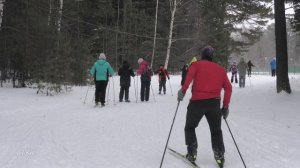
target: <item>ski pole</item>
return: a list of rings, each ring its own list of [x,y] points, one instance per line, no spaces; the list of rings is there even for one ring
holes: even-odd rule
[[[169,141],[170,137],[173,127],[177,113],[179,107],[180,101],[178,101],[174,117],[172,123],[169,133],[166,144],[164,150],[160,165],[160,168],[161,168],[164,160],[164,158],[166,151]]]
[[[242,161],[245,168],[246,168],[246,165],[240,152],[236,142],[234,138],[230,128],[228,124],[226,119],[224,118],[226,124],[230,133],[236,147],[240,157]]]
[[[251,89],[252,87],[252,85],[250,77],[248,76],[250,84]]]
[[[150,84],[153,96],[154,102],[156,102],[155,96],[151,82]]]
[[[139,79],[137,74],[137,98],[139,95]],[[136,101],[137,104],[138,100],[138,98]]]
[[[133,77],[134,81],[134,88],[136,101],[137,103],[137,99],[136,86],[136,82],[135,84],[136,80],[135,82],[135,77]]]
[[[110,86],[110,82],[108,78],[108,85],[107,94],[106,98],[107,96],[106,101],[107,99],[107,105],[109,102],[109,96]]]
[[[114,105],[116,105],[115,98],[115,93],[114,80],[113,76],[112,75],[113,88],[113,99]]]
[[[171,86],[170,79],[168,80],[169,82],[169,84],[172,96],[173,96],[172,87]]]
[[[86,102],[86,100],[90,86],[89,84],[87,90],[83,104],[87,103]]]

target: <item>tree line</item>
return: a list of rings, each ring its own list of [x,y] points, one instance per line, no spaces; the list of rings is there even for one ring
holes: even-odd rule
[[[216,61],[226,67],[228,58],[233,53],[241,53],[246,51],[247,47],[259,39],[268,20],[273,17],[271,0],[191,0],[187,1],[175,0],[158,1],[154,0],[49,0],[45,1],[37,0],[4,0],[3,5],[3,12],[0,33],[0,61],[1,83],[8,79],[22,83],[29,80],[36,82],[40,81],[58,84],[68,83],[78,85],[86,84],[88,76],[88,70],[97,58],[100,52],[105,52],[108,60],[115,69],[119,68],[125,59],[136,69],[137,60],[140,56],[153,63],[153,68],[163,63],[171,71],[178,71],[182,65],[198,54],[201,47],[210,44],[216,49]],[[298,21],[294,18],[293,22],[296,27]],[[154,36],[156,45],[153,47]]]

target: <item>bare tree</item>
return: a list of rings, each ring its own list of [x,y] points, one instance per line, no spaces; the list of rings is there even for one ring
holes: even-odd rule
[[[60,32],[61,27],[62,15],[63,9],[63,5],[64,1],[63,0],[59,0],[59,10],[58,15],[59,13],[57,24],[58,28],[58,32]]]
[[[169,0],[170,4],[171,17],[170,26],[169,36],[168,41],[167,52],[165,62],[165,66],[164,64],[165,69],[167,69],[169,61],[171,48],[172,47],[172,43],[173,29],[174,25],[175,15],[177,8],[177,6],[184,0]]]
[[[156,8],[155,23],[154,33],[153,48],[151,62],[151,68],[152,68],[154,60],[155,51],[156,43],[157,28],[157,24],[158,10],[159,0],[157,0],[156,3]]]

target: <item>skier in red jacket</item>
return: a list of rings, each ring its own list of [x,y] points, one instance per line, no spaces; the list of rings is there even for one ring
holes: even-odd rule
[[[161,94],[162,88],[165,95],[166,93],[166,79],[170,80],[168,79],[170,79],[168,71],[166,70],[162,64],[159,67],[159,69],[155,71],[155,74],[158,74],[159,80],[159,94]]]
[[[225,69],[216,63],[212,62],[214,49],[210,46],[207,46],[202,49],[201,54],[201,60],[194,63],[190,66],[187,74],[185,82],[182,87],[178,92],[178,101],[182,101],[187,90],[191,82],[193,81],[192,92],[192,96],[190,100],[189,104],[187,108],[187,112],[185,130],[185,140],[187,147],[187,153],[186,158],[192,162],[196,161],[197,151],[197,140],[195,130],[203,116],[205,116],[208,122],[210,129],[211,135],[212,147],[214,154],[215,159],[219,166],[222,167],[225,161],[224,157],[225,149],[224,145],[222,132],[221,127],[221,121],[222,115],[225,120],[228,115],[228,109],[230,101],[232,91],[232,87],[230,82],[227,76]],[[220,97],[222,88],[225,92],[223,102],[222,109],[220,109],[220,103],[221,99]]]

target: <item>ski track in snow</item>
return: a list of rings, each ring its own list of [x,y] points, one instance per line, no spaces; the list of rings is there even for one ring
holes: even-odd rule
[[[177,105],[176,96],[177,91],[180,87],[180,76],[171,76],[173,96],[170,91],[170,87],[167,82],[167,95],[158,95],[158,86],[157,77],[153,78],[152,84],[155,100],[151,91],[149,102],[136,101],[133,80],[130,90],[131,103],[118,102],[119,85],[117,76],[114,80],[115,86],[113,91],[112,82],[108,87],[108,98],[105,108],[94,107],[93,95],[94,87],[90,87],[85,105],[83,103],[88,87],[75,87],[73,92],[61,95],[53,96],[36,95],[35,90],[24,88],[17,89],[7,88],[0,88],[0,168],[138,168],[154,168],[159,167],[165,145]],[[290,81],[293,93],[289,96],[285,93],[276,94],[276,79],[269,76],[255,75],[250,78],[246,77],[246,87],[242,89],[234,84],[229,116],[227,120],[233,133],[248,168],[283,168],[300,167],[299,154],[300,142],[300,116],[299,112],[300,88],[300,75],[290,75]],[[211,147],[209,128],[205,116],[196,130],[198,141],[198,153],[197,164],[205,168],[216,168]],[[191,93],[188,89],[184,101],[180,103],[176,119],[170,139],[169,146],[181,153],[187,153],[184,138],[184,130],[186,110]],[[243,165],[224,121],[222,127],[226,151],[225,155],[226,159],[225,167],[236,168],[241,168]],[[188,168],[189,166],[166,152],[163,168]]]

